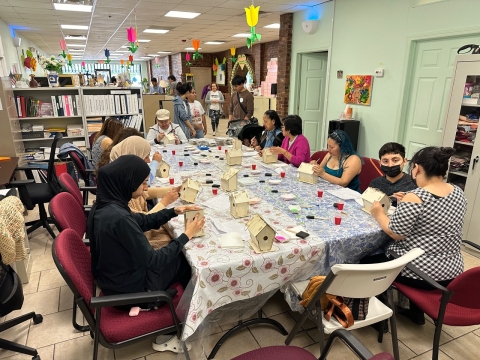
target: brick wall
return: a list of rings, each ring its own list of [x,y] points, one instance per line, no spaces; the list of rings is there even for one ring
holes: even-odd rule
[[[278,67],[277,90],[277,112],[281,118],[285,117],[288,113],[288,108],[290,84],[291,58],[292,38],[293,16],[292,12],[280,16],[279,42],[278,45]]]

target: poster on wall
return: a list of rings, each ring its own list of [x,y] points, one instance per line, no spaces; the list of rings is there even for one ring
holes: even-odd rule
[[[222,71],[219,66],[219,68],[217,70],[216,79],[216,83],[219,85],[225,85],[225,70]]]
[[[373,75],[347,75],[346,80],[345,90],[344,97],[344,103],[349,104],[359,105],[370,106],[371,100],[372,85]]]

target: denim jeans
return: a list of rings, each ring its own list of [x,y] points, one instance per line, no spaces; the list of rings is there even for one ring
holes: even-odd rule
[[[195,138],[204,138],[204,131],[202,130],[196,130],[196,133]]]

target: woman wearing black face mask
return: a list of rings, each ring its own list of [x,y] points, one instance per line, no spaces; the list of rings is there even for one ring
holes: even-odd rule
[[[463,272],[463,259],[460,249],[462,238],[462,230],[466,207],[466,200],[462,190],[456,186],[443,182],[448,168],[449,159],[455,150],[451,148],[426,147],[417,152],[413,157],[410,165],[412,178],[416,180],[418,188],[406,194],[393,215],[389,218],[384,214],[382,206],[378,202],[374,203],[371,209],[371,213],[378,222],[383,231],[393,239],[387,248],[394,251],[401,256],[414,248],[420,248],[425,251],[423,255],[412,261],[413,265],[445,287],[457,276]],[[398,277],[396,281],[412,287],[429,290],[434,288],[418,277],[408,269],[404,269]],[[424,314],[410,301],[410,309],[407,315],[414,322],[418,324],[424,324]],[[385,260],[389,259],[384,255]]]
[[[379,151],[379,156],[381,165],[380,170],[386,175],[373,179],[369,186],[378,189],[384,193],[392,199],[392,203],[396,206],[398,201],[402,200],[406,193],[418,187],[416,185],[412,180],[410,175],[403,173],[403,169],[406,164],[407,160],[405,157],[405,150],[404,146],[398,143],[391,142],[383,145]]]

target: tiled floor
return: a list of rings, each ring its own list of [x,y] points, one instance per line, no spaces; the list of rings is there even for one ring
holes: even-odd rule
[[[93,351],[93,342],[88,333],[77,332],[71,325],[72,303],[73,295],[55,267],[51,253],[52,240],[44,229],[34,231],[30,240],[33,265],[29,283],[24,286],[25,301],[22,309],[7,316],[8,319],[30,311],[41,313],[45,321],[37,326],[27,322],[5,332],[0,335],[3,338],[37,348],[42,360],[65,360],[90,359]],[[397,316],[400,353],[401,359],[431,359],[434,327],[429,318],[424,326],[417,326],[401,316]],[[257,325],[242,330],[228,340],[218,352],[216,359],[220,360],[227,359],[256,348],[274,345],[283,345],[285,338],[269,326]],[[477,359],[480,342],[480,325],[469,327],[455,327],[443,326],[440,359]],[[158,353],[152,349],[150,339],[119,350],[108,350],[100,346],[99,359],[134,360],[176,360],[175,354],[166,352]],[[279,292],[263,308],[264,315],[279,321],[289,331],[293,328],[297,314],[290,311]],[[385,334],[383,343],[378,343],[376,339],[377,334],[372,327],[352,331],[358,339],[374,353],[383,351],[392,352],[390,334]],[[319,350],[316,331],[302,332],[294,338],[292,345],[303,347],[318,356]],[[330,353],[329,360],[355,358],[347,347],[337,341]],[[217,326],[207,342],[213,345],[233,324]],[[31,359],[31,357],[0,350],[0,359],[17,360]],[[480,265],[480,259],[464,252],[466,269]],[[35,218],[36,212],[29,213],[29,217]],[[224,130],[216,133],[225,134]],[[79,316],[79,322],[84,320]],[[0,318],[1,323],[6,318]]]

